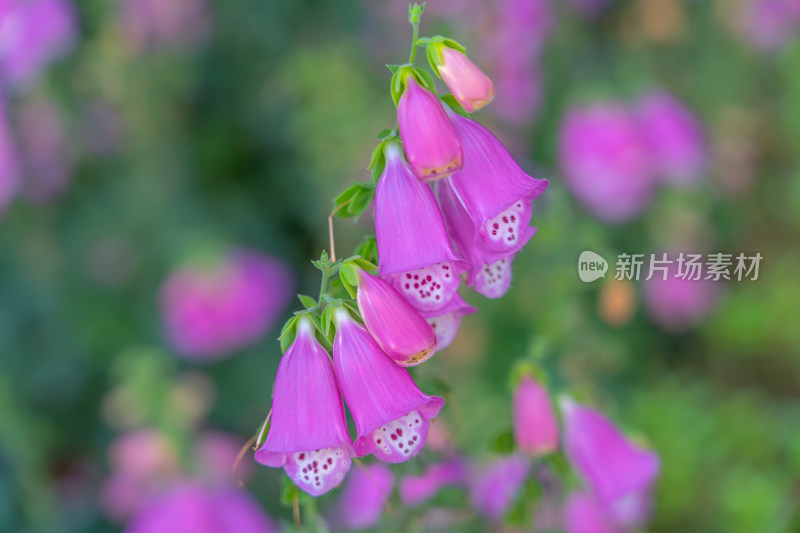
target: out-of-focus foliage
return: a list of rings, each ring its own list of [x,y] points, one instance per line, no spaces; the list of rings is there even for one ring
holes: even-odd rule
[[[423,34],[451,31],[498,84],[497,100],[475,116],[499,134],[525,168],[551,180],[550,188],[533,209],[538,233],[515,261],[513,286],[503,300],[466,297],[480,312],[465,318],[457,341],[414,372],[423,390],[448,396],[441,423],[449,427],[459,448],[475,457],[491,457],[511,428],[509,374],[517,358],[534,357],[547,370],[551,390],[590,399],[658,451],[664,468],[656,490],[652,532],[791,532],[800,526],[800,286],[797,235],[800,225],[800,31],[782,28],[783,39],[765,42],[750,0],[618,0],[611,2],[551,2],[549,19],[528,29],[506,28],[511,2],[431,0],[422,23]],[[405,62],[409,38],[405,2],[213,2],[199,28],[184,23],[189,40],[132,38],[122,19],[122,2],[77,1],[75,43],[24,87],[3,87],[2,108],[22,160],[46,148],[50,134],[25,134],[25,117],[55,116],[64,134],[63,148],[45,162],[68,172],[69,180],[53,189],[34,179],[36,163],[23,163],[22,186],[0,215],[0,532],[112,532],[120,528],[102,512],[100,492],[113,467],[108,448],[120,433],[153,426],[187,446],[207,430],[228,431],[245,443],[267,411],[279,355],[278,327],[224,361],[206,364],[174,358],[162,329],[158,295],[163,280],[184,261],[240,245],[285,259],[294,269],[298,292],[315,295],[318,280],[309,262],[326,246],[330,199],[352,182],[368,180],[367,164],[379,130],[395,126],[384,63]],[[564,185],[558,141],[563,117],[577,103],[608,100],[633,102],[650,88],[665,89],[682,100],[702,122],[710,156],[702,178],[686,187],[658,187],[640,216],[613,226],[592,217]],[[718,300],[701,324],[679,332],[662,330],[645,311],[642,282],[616,285],[611,278],[584,285],[575,272],[579,252],[592,249],[610,260],[620,253],[646,253],[687,249],[763,255],[759,280],[719,283]],[[280,470],[257,468],[247,486],[272,517],[291,523],[291,510],[280,506]],[[336,220],[336,249],[347,255],[370,229],[370,209],[360,221]],[[385,514],[380,531],[422,528],[429,518],[425,507]],[[437,507],[456,507],[468,501],[462,490],[446,489],[434,501]],[[524,119],[492,108],[515,95]],[[460,529],[485,530],[486,524],[451,516]],[[515,88],[519,76],[527,90],[501,92],[503,78]],[[333,495],[316,503],[324,511],[336,503]],[[572,4],[597,4],[596,11],[575,9]],[[411,463],[400,470],[416,473],[423,465]]]

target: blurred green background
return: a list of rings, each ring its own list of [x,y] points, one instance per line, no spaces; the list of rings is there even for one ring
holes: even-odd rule
[[[538,234],[515,261],[512,289],[499,301],[466,295],[480,312],[467,318],[454,345],[414,372],[423,389],[433,391],[444,379],[452,397],[442,415],[460,447],[476,457],[489,454],[495,437],[510,429],[508,374],[518,357],[539,357],[555,390],[591,398],[623,426],[641,436],[662,456],[663,472],[656,491],[652,532],[800,532],[800,240],[800,42],[797,32],[767,51],[749,43],[736,24],[745,0],[618,0],[593,15],[583,15],[554,0],[550,30],[529,37],[544,40],[535,58],[541,105],[524,123],[510,124],[487,108],[475,115],[506,140],[523,167],[551,180],[550,188],[534,209]],[[72,160],[69,183],[57,196],[42,203],[20,195],[4,210],[0,228],[0,532],[116,532],[121,526],[105,517],[98,503],[98,489],[109,471],[108,446],[119,433],[145,421],[171,431],[185,426],[217,428],[247,439],[264,419],[280,354],[276,326],[257,343],[220,362],[206,364],[174,358],[162,332],[157,290],[173,268],[200,250],[231,245],[247,246],[286,260],[295,272],[298,291],[315,295],[318,279],[309,262],[326,246],[330,199],[349,183],[367,178],[366,166],[378,132],[395,124],[385,64],[405,61],[410,37],[405,2],[267,2],[244,0],[210,3],[203,37],[148,46],[134,46],[121,29],[118,4],[107,0],[77,1],[78,38],[73,48],[23,91],[7,91],[4,100],[10,122],[27,102],[44,100],[58,111]],[[680,97],[704,123],[711,161],[703,180],[684,188],[659,190],[643,215],[625,224],[606,225],[585,212],[564,187],[559,172],[558,131],[564,112],[577,100],[597,98],[629,99],[648,86],[664,87]],[[622,252],[655,252],[680,241],[681,234],[700,238],[709,250],[763,254],[759,280],[720,284],[720,298],[701,324],[678,332],[663,331],[644,311],[641,282],[619,286],[610,278],[586,285],[576,277],[577,255],[587,248],[611,258]],[[431,0],[421,26],[423,36],[446,32],[463,43],[490,75],[495,67],[488,51],[502,33],[494,2]],[[271,515],[290,521],[291,513],[279,505],[279,471],[258,467],[247,485]],[[205,404],[193,421],[172,393],[187,376],[200,376]],[[357,222],[336,221],[336,249],[348,254],[371,229],[370,215]],[[121,413],[113,398],[122,389],[133,399]],[[383,520],[395,528],[403,512]]]

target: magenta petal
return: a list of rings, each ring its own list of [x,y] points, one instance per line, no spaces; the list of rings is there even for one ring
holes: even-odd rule
[[[517,251],[524,243],[519,235],[530,219],[530,213],[524,205],[539,196],[548,186],[548,181],[533,179],[521,169],[495,136],[477,122],[450,111],[449,114],[464,149],[465,161],[463,169],[450,178],[451,186],[473,222],[474,240],[481,240],[489,248],[498,251]],[[489,237],[494,228],[486,225],[497,223],[496,217],[510,216],[516,212],[519,221],[513,224],[505,223],[504,230],[512,229],[517,235],[513,243],[503,240],[493,240]]]
[[[577,403],[569,399],[564,399],[561,404],[564,421],[564,437],[566,454],[587,485],[608,505],[634,494],[647,491],[658,475],[660,466],[658,456],[654,453],[633,444],[600,412]]]
[[[581,493],[574,493],[569,496],[564,509],[564,526],[567,533],[623,533],[623,529],[615,525],[613,521],[609,516],[603,506],[590,495]]]
[[[360,281],[357,292],[357,303],[366,327],[383,351],[396,362],[404,366],[412,366],[423,362],[436,351],[436,335],[430,326],[415,308],[409,303],[388,283],[361,270],[359,274]]]
[[[410,164],[419,179],[435,179],[443,177],[461,168],[462,164],[462,149],[453,127],[442,105],[434,94],[419,85],[412,75],[406,78],[406,87],[398,103],[397,115],[400,134]]]
[[[467,112],[471,113],[481,108],[490,102],[494,97],[494,90],[491,80],[462,52],[446,46],[441,46],[439,49],[444,63],[438,66],[438,72],[458,103],[462,105]]]
[[[475,313],[477,310],[468,304],[456,293],[455,297],[441,310],[434,312],[422,313],[435,332],[437,340],[437,349],[442,350],[448,347],[454,340],[458,332],[460,325],[462,316]]]
[[[400,367],[387,357],[364,327],[354,322],[346,310],[340,308],[335,311],[336,331],[333,349],[336,374],[357,429],[357,439],[355,443],[355,453],[360,457],[372,452],[377,447],[372,432],[393,423],[417,410],[424,420],[435,417],[444,404],[444,399],[423,394],[415,384],[407,369]],[[419,438],[423,444],[428,435],[426,430]],[[417,424],[415,417],[411,422]]]
[[[351,444],[345,420],[343,405],[330,357],[316,339],[313,325],[309,319],[301,318],[298,323],[296,338],[281,360],[277,373],[274,389],[270,430],[264,443],[256,452],[255,459],[266,466],[278,467],[303,460],[299,458],[291,459],[290,454],[319,450],[346,448]]]
[[[379,273],[382,277],[409,272],[440,264],[453,264],[455,277],[470,266],[456,254],[449,241],[442,216],[430,187],[418,181],[403,157],[399,147],[395,142],[386,147],[386,167],[378,183],[375,198],[375,223],[377,246],[380,259]]]
[[[518,385],[514,393],[512,406],[514,438],[518,449],[522,452],[535,457],[544,453],[552,452],[558,448],[558,421],[551,400],[545,387],[530,376],[524,376]]]

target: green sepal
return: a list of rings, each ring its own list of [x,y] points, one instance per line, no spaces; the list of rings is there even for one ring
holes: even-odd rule
[[[495,453],[503,455],[509,455],[513,453],[515,448],[513,433],[510,429],[497,435],[490,444],[490,450]]]
[[[419,24],[424,11],[425,5],[425,1],[421,4],[416,3],[409,5],[408,20],[412,25]]]
[[[390,87],[392,98],[396,106],[399,104],[399,101],[405,89],[405,81],[408,76],[414,76],[418,83],[432,92],[436,94],[435,84],[432,77],[426,72],[409,65],[403,65],[393,74]]]
[[[377,187],[377,184],[385,168],[385,157],[384,150],[387,143],[391,141],[400,143],[400,141],[395,130],[387,130],[380,131],[379,137],[381,141],[375,148],[371,155],[369,164],[367,169],[371,171],[372,184],[373,188]]]
[[[284,325],[278,338],[282,353],[285,353],[294,340],[296,335],[296,328],[299,316],[295,315],[288,320]]]
[[[387,64],[386,66],[391,73],[394,74],[395,74],[400,67],[400,65],[391,65]]]
[[[329,258],[328,253],[324,250],[320,253],[320,258],[317,260],[312,260],[312,265],[319,270],[322,271],[331,266],[331,262]]]
[[[355,260],[349,260],[344,263],[340,269],[339,273],[341,277],[344,284],[356,287],[358,286],[359,282],[358,274],[356,270],[359,267],[355,264]]]
[[[393,137],[397,137],[398,134],[396,130],[397,129],[393,129],[387,128],[382,130],[378,133],[377,138],[381,140],[385,140],[389,139]]]
[[[363,324],[364,322],[363,318],[356,304],[351,301],[345,301],[343,305],[349,310],[352,317],[357,321]]]
[[[453,111],[462,116],[469,117],[469,114],[463,107],[455,98],[452,94],[448,94],[440,98],[441,101],[452,109]]]
[[[542,367],[528,359],[521,359],[516,362],[511,371],[508,384],[511,391],[516,389],[523,377],[527,376],[531,376],[539,383],[545,387],[548,387],[548,378],[546,373],[542,368]]]
[[[313,297],[301,294],[298,294],[297,296],[302,305],[307,309],[313,308],[317,306],[317,301]]]
[[[438,71],[438,67],[442,65],[444,61],[441,51],[441,48],[445,46],[456,50],[466,55],[466,48],[455,40],[438,35],[428,39],[428,42],[426,48],[426,53],[430,67],[437,76],[442,77]]]
[[[357,257],[351,261],[361,268],[369,272],[375,272],[378,270],[378,266],[371,262],[361,257]]]

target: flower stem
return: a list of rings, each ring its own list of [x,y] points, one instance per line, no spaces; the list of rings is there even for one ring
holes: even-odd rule
[[[412,43],[410,55],[408,64],[412,65],[414,64],[416,55],[417,47],[418,34],[418,30],[419,22],[415,23],[412,23],[413,31]]]

